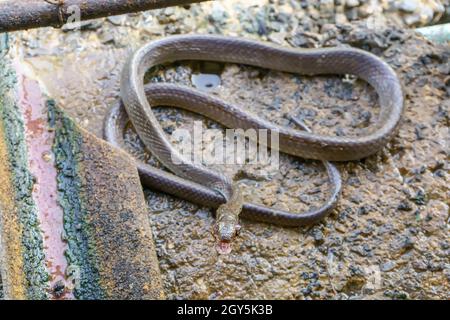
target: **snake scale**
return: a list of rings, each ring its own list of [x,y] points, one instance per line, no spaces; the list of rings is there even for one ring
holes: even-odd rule
[[[338,171],[329,161],[345,161],[361,159],[378,151],[395,135],[402,115],[404,100],[401,84],[396,74],[390,66],[375,55],[359,49],[345,47],[313,49],[288,48],[246,39],[211,35],[179,35],[165,38],[151,42],[137,50],[126,63],[121,78],[121,101],[110,110],[105,120],[104,132],[106,140],[119,147],[124,146],[123,135],[125,126],[129,118],[141,139],[154,156],[172,173],[138,162],[142,184],[207,207],[217,208],[217,224],[219,237],[222,242],[229,242],[236,233],[239,215],[244,218],[286,226],[296,226],[314,223],[326,216],[335,206],[341,189],[341,179]],[[312,133],[300,120],[292,119],[302,130],[278,126],[238,107],[190,87],[169,84],[155,83],[144,85],[144,76],[147,70],[155,66],[181,60],[202,60],[242,64],[274,70],[311,76],[325,74],[352,74],[369,83],[377,91],[380,107],[380,115],[375,128],[367,135],[357,137],[331,136]],[[295,156],[323,161],[332,187],[329,198],[321,207],[301,214],[292,213],[251,203],[238,203],[242,200],[230,179],[221,173],[183,158],[172,146],[152,111],[155,106],[172,106],[191,111],[212,119],[229,128],[279,130],[279,151]]]

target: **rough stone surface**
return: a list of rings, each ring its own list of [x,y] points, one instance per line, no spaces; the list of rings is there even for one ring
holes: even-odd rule
[[[338,165],[344,180],[343,196],[335,212],[316,226],[291,229],[246,221],[230,255],[222,257],[215,252],[212,231],[214,217],[211,211],[150,190],[145,190],[166,293],[169,298],[221,298],[334,299],[361,298],[450,298],[449,243],[448,230],[449,182],[448,165],[449,55],[448,46],[436,46],[411,33],[392,27],[364,22],[336,26],[296,7],[298,2],[278,1],[237,1],[233,0],[160,10],[131,16],[118,23],[106,21],[94,30],[64,33],[57,30],[43,29],[21,34],[26,61],[46,86],[51,95],[84,127],[100,136],[102,117],[118,95],[118,81],[122,65],[130,50],[150,40],[172,34],[189,33],[216,33],[242,36],[297,47],[314,47],[349,45],[371,51],[386,60],[398,73],[405,88],[406,110],[399,134],[382,152],[363,160]],[[283,125],[290,125],[282,114],[292,113],[303,117],[315,132],[343,135],[355,135],[367,132],[376,121],[378,112],[376,95],[366,83],[338,77],[313,77],[297,76],[234,65],[225,65],[221,74],[221,85],[210,92]],[[239,178],[245,186],[246,199],[296,211],[319,205],[327,194],[326,176],[320,164],[281,155],[279,171],[249,166],[220,168],[229,174],[240,171]],[[190,128],[193,121],[201,117],[171,109],[160,108],[157,113],[168,135],[176,128]],[[178,63],[159,70],[153,80],[191,84],[191,72],[197,72],[191,64]],[[133,154],[151,163],[156,161],[142,152],[142,146],[131,130],[127,136]],[[208,120],[204,127],[221,127]]]
[[[56,133],[56,140],[54,150],[58,173],[59,200],[64,211],[65,238],[68,243],[67,257],[70,269],[78,268],[80,276],[79,285],[74,291],[75,297],[82,299],[160,299],[164,297],[161,285],[160,273],[151,232],[146,213],[143,194],[134,161],[125,153],[112,147],[76,125],[50,101],[48,105]]]
[[[82,232],[76,237],[86,237],[88,244],[88,263],[94,266],[98,275],[98,282],[99,291],[87,289],[80,293],[79,298],[108,299],[164,299],[161,283],[161,278],[151,231],[144,206],[145,202],[136,168],[132,159],[119,150],[115,150],[109,145],[83,130],[79,129],[80,139],[79,154],[75,155],[78,174],[80,181],[78,197],[82,207],[79,220],[73,220],[83,225]],[[67,230],[70,251],[72,242],[70,238],[71,233]],[[87,277],[87,281],[97,280]]]

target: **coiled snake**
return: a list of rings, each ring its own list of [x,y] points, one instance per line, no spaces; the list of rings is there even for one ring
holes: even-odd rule
[[[121,102],[112,108],[106,117],[104,130],[106,140],[119,147],[123,146],[123,132],[129,117],[139,136],[150,151],[172,174],[143,163],[137,163],[142,182],[147,186],[208,207],[217,208],[217,224],[219,237],[222,243],[228,243],[236,233],[239,215],[245,218],[287,226],[297,226],[316,222],[328,214],[335,207],[341,188],[341,180],[338,170],[327,161],[344,161],[360,159],[375,153],[387,143],[396,132],[402,113],[404,100],[401,85],[393,69],[386,63],[374,55],[359,49],[347,48],[300,49],[281,47],[256,41],[230,37],[207,35],[186,35],[169,37],[151,42],[135,52],[125,65],[121,80]],[[144,84],[144,76],[149,67],[180,60],[203,60],[243,64],[286,72],[308,75],[331,74],[352,74],[368,82],[377,92],[381,109],[377,126],[370,134],[358,137],[329,136],[312,133],[299,120],[293,119],[303,130],[280,127],[242,109],[192,88],[170,84]],[[243,203],[240,195],[229,178],[220,173],[183,158],[172,146],[152,111],[155,106],[173,106],[201,114],[230,128],[279,130],[279,150],[294,156],[324,161],[332,188],[331,195],[322,207],[300,214],[291,213],[251,203]]]

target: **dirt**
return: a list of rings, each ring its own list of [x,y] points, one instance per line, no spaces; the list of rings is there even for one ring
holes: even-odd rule
[[[230,255],[223,256],[216,254],[212,232],[214,221],[213,211],[149,190],[145,192],[166,294],[169,298],[200,298],[205,299],[246,298],[281,299],[414,298],[450,298],[450,277],[448,224],[449,220],[448,126],[449,94],[449,45],[435,45],[412,33],[384,24],[375,27],[366,21],[335,25],[313,19],[286,1],[266,1],[250,2],[228,1],[219,4],[206,3],[183,8],[172,8],[93,22],[82,30],[65,32],[52,29],[40,29],[21,34],[24,60],[42,82],[50,94],[81,126],[101,137],[102,119],[119,94],[119,78],[122,65],[131,50],[153,39],[180,33],[212,33],[241,36],[296,47],[316,47],[346,45],[362,48],[380,56],[396,70],[404,86],[406,101],[404,118],[398,136],[382,151],[364,160],[337,164],[344,181],[343,195],[336,210],[319,224],[302,228],[285,228],[246,221]],[[234,65],[225,65],[220,75],[221,84],[210,92],[282,125],[290,125],[283,114],[288,113],[303,117],[314,132],[342,135],[356,135],[371,131],[379,110],[375,92],[362,81],[350,82],[341,77],[305,77]],[[318,205],[326,198],[327,187],[325,172],[319,163],[281,155],[279,171],[247,165],[239,167],[215,167],[231,175],[238,172],[245,189],[245,199],[299,212]],[[172,109],[160,108],[157,113],[168,135],[176,128],[192,129],[192,122],[202,117]],[[153,80],[191,84],[192,63],[178,63],[159,70]],[[128,131],[129,148],[134,155],[152,164],[156,161],[143,152],[141,142]],[[204,127],[221,128],[212,121],[204,121]]]

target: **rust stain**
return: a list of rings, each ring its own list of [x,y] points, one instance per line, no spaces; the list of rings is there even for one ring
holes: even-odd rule
[[[29,167],[36,180],[33,190],[32,195],[38,209],[38,216],[43,236],[46,266],[51,277],[50,281],[51,295],[53,299],[73,299],[72,285],[66,276],[67,262],[64,254],[68,246],[66,242],[62,240],[63,228],[63,211],[57,201],[57,176],[52,149],[55,134],[48,124],[47,108],[38,83],[26,77],[21,71],[20,65],[16,62],[15,66],[18,73],[18,94],[19,104],[24,117],[26,132],[26,140],[28,151]]]

